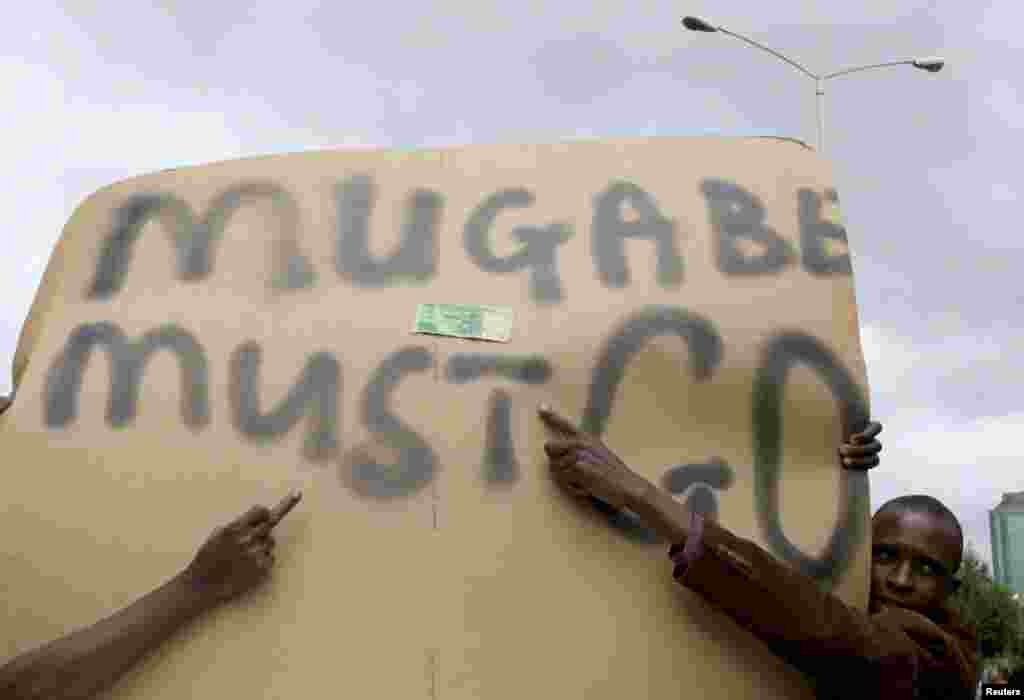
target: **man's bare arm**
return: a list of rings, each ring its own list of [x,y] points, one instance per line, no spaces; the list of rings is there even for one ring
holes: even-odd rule
[[[103,620],[17,657],[0,669],[0,688],[4,697],[12,700],[47,699],[64,700],[92,698],[99,691],[114,683],[121,675],[187,623],[214,605],[212,599],[191,587],[183,577],[178,575],[134,603]]]
[[[266,578],[273,563],[271,530],[299,500],[299,494],[291,494],[274,509],[256,507],[226,526],[214,531],[185,570],[127,607],[98,622],[15,658],[0,668],[0,695],[6,700],[86,700],[112,685],[129,669],[185,625],[209,609],[252,588]]]

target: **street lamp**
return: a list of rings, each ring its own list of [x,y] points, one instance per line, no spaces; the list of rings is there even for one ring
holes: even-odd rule
[[[943,59],[936,57],[931,57],[894,61],[849,68],[823,75],[817,75],[795,61],[768,47],[719,26],[715,26],[697,17],[688,16],[682,19],[683,26],[691,31],[710,32],[720,32],[736,38],[746,43],[771,54],[792,66],[815,81],[818,141],[818,151],[823,153],[824,141],[824,83],[830,79],[866,70],[899,65],[909,65],[932,73],[940,71],[945,63]]]

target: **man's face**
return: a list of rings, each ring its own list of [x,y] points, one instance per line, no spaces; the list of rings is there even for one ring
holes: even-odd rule
[[[951,578],[960,556],[961,543],[954,529],[940,519],[925,513],[899,510],[877,514],[873,520],[872,567],[872,607],[895,606],[923,612],[941,605],[952,590]]]

